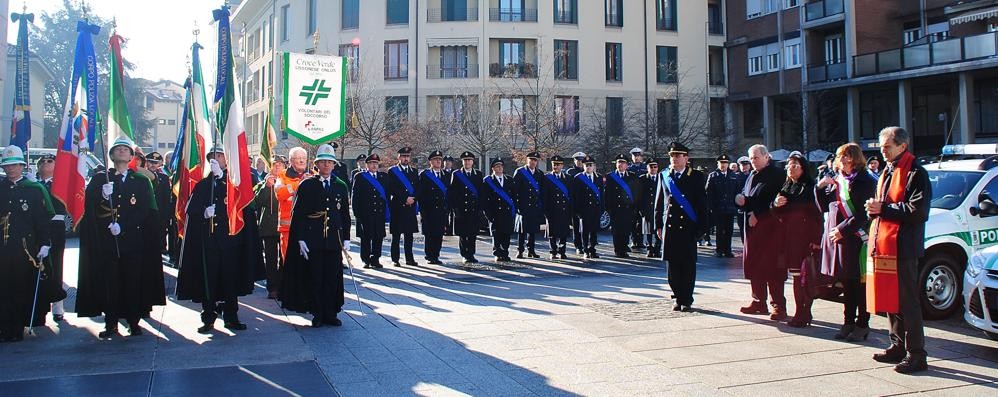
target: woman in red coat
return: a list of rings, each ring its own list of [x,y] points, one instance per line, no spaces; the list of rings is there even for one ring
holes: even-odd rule
[[[793,277],[794,296],[796,305],[796,311],[793,319],[788,323],[792,326],[802,326],[808,324],[811,320],[810,306],[812,301],[804,291],[800,271],[802,263],[813,248],[818,246],[821,239],[823,219],[820,211],[815,202],[814,193],[815,182],[808,168],[808,163],[801,153],[794,152],[789,157],[786,164],[786,180],[773,203],[771,213],[779,219],[780,226],[777,230],[776,240],[783,243],[777,253],[776,258],[778,268],[785,272],[788,270]]]

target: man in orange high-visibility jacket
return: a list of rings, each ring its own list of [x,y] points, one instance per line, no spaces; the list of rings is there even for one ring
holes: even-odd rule
[[[274,187],[275,194],[278,201],[278,230],[280,234],[281,254],[282,259],[286,257],[293,205],[299,184],[310,176],[307,167],[307,152],[302,147],[295,147],[289,150],[290,167],[281,175],[277,175],[278,179]]]

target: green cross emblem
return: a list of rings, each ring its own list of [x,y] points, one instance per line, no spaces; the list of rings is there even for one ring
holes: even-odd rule
[[[306,98],[305,105],[316,105],[319,99],[328,98],[331,88],[324,86],[325,80],[316,79],[311,85],[302,87],[302,89],[299,95]]]

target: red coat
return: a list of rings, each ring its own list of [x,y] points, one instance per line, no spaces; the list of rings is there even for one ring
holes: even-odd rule
[[[778,280],[786,279],[788,268],[799,268],[803,260],[809,253],[811,243],[819,244],[822,233],[823,218],[814,200],[813,184],[797,189],[800,193],[790,198],[788,203],[782,207],[756,212],[758,224],[748,230],[746,241],[746,250],[744,262],[744,271],[746,279]]]

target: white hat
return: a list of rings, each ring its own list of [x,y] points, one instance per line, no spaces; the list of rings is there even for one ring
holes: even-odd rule
[[[333,146],[326,144],[320,145],[317,151],[317,155],[314,161],[316,162],[318,161],[325,160],[336,161],[335,152]]]
[[[27,165],[23,152],[21,148],[15,145],[11,145],[3,149],[2,154],[0,157],[0,166],[14,165],[17,164]]]
[[[586,156],[586,154],[580,151],[573,154],[572,157],[575,159],[581,160],[585,158]]]
[[[640,154],[643,152],[641,148],[637,147],[634,148],[630,150],[630,154],[634,155],[635,154]]]
[[[132,152],[134,154],[135,149],[135,145],[131,139],[124,135],[121,135],[115,139],[115,140],[111,145],[108,150],[110,154],[116,147],[120,146],[124,146],[129,148]]]
[[[739,163],[743,163],[750,162],[750,159],[746,156],[742,156],[738,158],[737,162]]]

